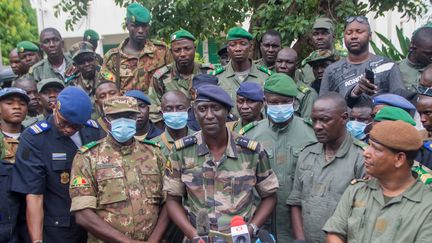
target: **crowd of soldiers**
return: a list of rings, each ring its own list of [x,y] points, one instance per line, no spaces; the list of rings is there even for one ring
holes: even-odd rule
[[[195,37],[184,28],[171,34],[170,45],[148,38],[151,19],[150,11],[136,2],[127,6],[126,25],[129,35],[119,46],[108,51],[103,58],[95,53],[100,36],[93,30],[86,30],[82,40],[72,46],[68,53],[63,53],[64,43],[59,32],[52,27],[41,31],[39,44],[23,40],[10,53],[10,64],[18,78],[9,86],[0,90],[1,146],[0,185],[0,242],[66,243],[99,242],[198,242],[201,236],[199,211],[207,213],[211,239],[216,242],[229,242],[230,224],[233,216],[243,216],[252,239],[257,239],[261,230],[266,229],[279,242],[430,242],[432,238],[432,173],[432,41],[432,27],[427,25],[416,30],[412,37],[408,56],[398,64],[387,58],[370,53],[371,28],[365,16],[347,17],[344,29],[344,42],[349,54],[344,58],[334,49],[335,29],[331,19],[317,18],[311,32],[315,51],[302,61],[294,49],[281,46],[282,38],[278,31],[268,30],[260,41],[261,60],[250,59],[253,36],[241,27],[233,27],[227,33],[226,44],[219,52],[222,66],[195,62]]]

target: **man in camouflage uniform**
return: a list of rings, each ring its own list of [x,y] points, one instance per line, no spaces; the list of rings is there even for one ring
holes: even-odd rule
[[[120,92],[115,83],[111,81],[107,80],[101,80],[97,85],[95,89],[95,110],[93,110],[92,117],[95,112],[98,115],[97,122],[101,128],[100,130],[101,132],[101,138],[105,137],[109,132],[108,126],[106,121],[104,118],[103,109],[103,105],[104,101],[112,97],[119,96],[120,96]]]
[[[295,114],[305,119],[310,119],[312,108],[313,102],[317,99],[318,95],[316,92],[307,85],[302,82],[295,80],[298,90],[298,94],[296,98],[299,104],[299,107]],[[295,77],[295,73],[297,69],[298,61],[298,57],[297,53],[294,49],[290,48],[284,48],[277,54],[276,63],[276,72],[280,73],[284,73],[293,78]]]
[[[177,31],[171,35],[171,46],[170,50],[174,60],[174,62],[163,67],[155,72],[151,80],[151,85],[149,91],[149,96],[152,101],[152,105],[150,110],[151,120],[155,123],[161,121],[162,117],[160,112],[161,106],[161,99],[164,94],[169,91],[178,90],[184,93],[190,99],[190,91],[192,84],[192,80],[195,75],[202,73],[208,73],[213,70],[213,64],[202,64],[194,62],[196,48],[194,43],[195,37],[188,31],[182,29]]]
[[[314,77],[314,81],[310,83],[310,87],[313,88],[319,95],[321,84],[321,80],[322,80],[325,69],[331,64],[339,60],[339,56],[334,53],[333,51],[327,50],[317,50],[315,51],[314,51],[305,59],[303,61],[304,64],[308,64],[312,69]]]
[[[259,66],[263,66],[269,69],[270,70],[274,71],[275,69],[276,58],[278,53],[281,49],[281,35],[278,31],[272,30],[267,30],[263,35],[260,44],[260,50],[261,56],[262,58],[255,61],[255,65]]]
[[[83,40],[92,44],[93,50],[95,53],[95,57],[98,65],[102,65],[103,63],[103,58],[97,53],[96,52],[100,38],[99,34],[94,30],[90,29],[87,29],[84,33]]]
[[[162,237],[168,222],[166,210],[163,204],[162,182],[165,161],[157,144],[147,140],[137,141],[133,136],[133,129],[128,137],[117,137],[117,120],[128,119],[134,122],[139,111],[137,101],[130,97],[114,97],[104,101],[104,113],[111,126],[111,134],[101,140],[92,142],[80,148],[74,159],[71,174],[70,193],[72,201],[71,210],[76,217],[77,223],[81,225],[90,233],[89,242],[104,242],[108,241],[123,242],[147,241],[152,242],[159,242]]]
[[[293,231],[295,239],[300,240],[306,240],[306,242],[325,242],[325,234],[320,230],[333,213],[340,198],[352,179],[361,179],[364,173],[363,156],[363,148],[368,145],[352,138],[345,128],[349,118],[346,102],[340,94],[334,93],[330,93],[322,96],[314,103],[312,114],[313,128],[318,142],[307,146],[300,154],[295,173],[293,189],[287,200],[287,205],[291,206],[291,222],[293,222]]]
[[[316,141],[313,129],[302,119],[294,115],[295,105],[295,98],[298,94],[298,90],[293,79],[283,73],[276,73],[271,76],[265,81],[264,88],[264,92],[266,100],[266,108],[268,119],[261,120],[253,130],[246,134],[247,137],[260,142],[268,153],[271,166],[275,171],[279,181],[280,187],[277,193],[278,202],[273,213],[272,221],[273,227],[272,232],[276,234],[277,242],[291,242],[293,239],[290,220],[290,210],[286,204],[286,200],[290,194],[292,189],[295,170],[300,151],[307,145]]]
[[[27,72],[28,74],[29,69],[43,58],[43,54],[38,46],[32,42],[28,41],[22,41],[17,44],[16,49],[17,49],[19,58],[22,64],[26,74]]]
[[[119,88],[122,94],[131,89],[135,89],[147,92],[149,87],[151,78],[156,70],[170,63],[171,59],[168,48],[163,42],[157,41],[152,41],[148,40],[151,16],[149,10],[137,2],[130,4],[127,8],[126,27],[129,32],[129,37],[122,42],[117,48],[113,48],[104,55],[104,63],[101,72],[103,75],[112,76],[114,81]]]
[[[164,180],[164,190],[168,192],[167,209],[170,217],[190,240],[198,236],[196,228],[196,219],[199,209],[208,212],[210,229],[225,233],[230,233],[230,223],[233,216],[238,215],[243,216],[248,224],[249,233],[256,237],[258,229],[270,214],[276,202],[275,193],[278,187],[277,179],[269,163],[267,155],[260,144],[231,132],[226,128],[225,124],[228,113],[232,106],[232,102],[228,94],[218,87],[211,84],[198,88],[198,94],[194,106],[196,116],[202,128],[200,132],[177,141],[166,165],[166,174]],[[256,211],[253,200],[253,193],[254,187],[263,200]]]

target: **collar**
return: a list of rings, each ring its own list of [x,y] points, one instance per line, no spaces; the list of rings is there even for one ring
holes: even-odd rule
[[[347,133],[346,132],[345,137],[342,143],[338,149],[335,155],[335,158],[340,158],[345,157],[345,156],[348,152],[350,148],[353,143],[353,138]],[[316,143],[318,144],[310,149],[311,153],[318,154],[322,154],[325,152],[324,149],[324,144],[322,143]]]
[[[426,66],[418,64],[413,63],[409,58],[410,55],[407,55],[409,56],[405,59],[407,63],[407,65],[414,69],[415,69],[421,72],[424,71],[424,70]]]
[[[399,196],[393,198],[389,203],[393,204],[401,201],[403,197],[406,198],[411,201],[416,202],[421,202],[423,196],[424,184],[421,182],[416,180],[414,184]],[[372,196],[379,202],[384,205],[383,195],[381,187],[380,188],[378,179],[374,178],[367,181],[366,184],[369,188],[375,191],[376,192]]]
[[[186,75],[180,73],[177,68],[175,62],[173,62],[172,65],[172,72],[171,70],[172,77],[174,77],[176,79],[185,79],[185,75],[186,77],[190,77],[194,74],[199,72],[198,71],[200,68],[200,64],[199,64],[195,62],[193,64],[194,68],[193,69],[192,74],[186,76]]]
[[[137,139],[133,138],[133,142],[129,145],[123,145],[117,142],[111,135],[107,135],[107,141],[115,151],[119,152],[122,155],[127,155],[132,153],[136,145],[136,140]]]
[[[139,57],[141,57],[145,55],[153,56],[153,55],[155,51],[155,47],[153,43],[149,40],[146,40],[146,43],[144,47],[141,51],[139,55]],[[128,37],[121,42],[119,46],[119,52],[122,53],[120,54],[129,58],[137,58],[129,55],[123,51],[123,49],[125,46],[129,41],[129,37]]]
[[[266,119],[268,120],[268,124],[272,131],[273,131],[277,133],[282,133],[289,129],[290,125],[293,123],[295,118],[293,114],[293,116],[291,119],[292,119],[289,123],[282,127],[281,127],[277,125],[271,121],[270,122],[270,118]]]
[[[255,64],[253,60],[249,59],[248,59],[251,63],[250,71],[248,75],[253,77],[258,78],[258,71],[259,71],[256,64]],[[231,59],[227,65],[226,64],[227,69],[227,73],[228,71],[229,75],[227,75],[227,78],[235,76],[235,71],[233,69],[232,65],[232,61]],[[247,79],[246,77],[245,82]]]
[[[234,134],[231,133],[228,128],[226,128],[228,133],[228,141],[227,146],[225,151],[225,155],[228,157],[236,159],[238,156],[237,157],[237,152]],[[198,131],[196,135],[198,147],[197,145],[197,152],[198,156],[204,156],[209,153],[209,149],[205,142],[203,140],[202,131]]]

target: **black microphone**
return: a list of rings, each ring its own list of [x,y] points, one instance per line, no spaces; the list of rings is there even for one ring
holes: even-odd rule
[[[256,242],[265,243],[276,243],[276,242],[272,236],[268,231],[264,229],[260,229],[258,232],[258,240],[260,240]]]
[[[209,236],[210,226],[209,222],[209,218],[206,210],[202,209],[198,211],[198,212],[196,220],[196,227],[198,236],[193,238],[191,243],[210,243]]]

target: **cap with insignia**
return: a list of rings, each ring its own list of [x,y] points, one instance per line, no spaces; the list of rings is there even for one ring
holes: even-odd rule
[[[96,41],[100,40],[100,36],[99,35],[96,31],[91,29],[87,29],[84,33],[84,38],[82,38],[86,41]]]
[[[132,2],[127,8],[127,21],[140,23],[147,24],[150,22],[151,18],[150,12],[147,8],[140,4],[136,2]]]
[[[233,106],[232,100],[228,93],[221,88],[215,85],[202,85],[204,86],[200,86],[197,90],[197,95],[196,102],[205,101],[213,101],[219,103],[224,106],[230,110]]]
[[[103,110],[106,115],[119,113],[124,112],[130,112],[139,113],[138,104],[136,99],[132,97],[120,96],[116,96],[118,97],[113,97],[108,99],[104,101],[103,106]]]
[[[296,85],[294,80],[289,76],[285,74],[281,73],[277,73],[267,78],[267,79],[264,84],[264,92],[266,92],[273,93],[285,96],[296,97],[298,93],[297,85]]]
[[[251,100],[261,102],[264,100],[264,93],[262,87],[258,83],[252,82],[243,82],[237,91],[237,95],[245,98]]]
[[[131,91],[127,91],[124,95],[128,97],[132,97],[134,98],[142,101],[148,105],[151,105],[151,101],[148,96],[145,95],[142,91],[136,90],[129,90]]]
[[[26,92],[23,89],[14,87],[8,87],[0,90],[0,101],[8,97],[13,96],[17,96],[21,97],[27,104],[30,100],[30,99]]]
[[[340,58],[341,57],[334,52],[335,51],[327,50],[316,50],[312,52],[311,52],[309,56],[305,58],[302,62],[302,66],[308,64],[312,66],[313,66],[318,63],[325,61],[329,61],[334,62],[339,60]]]
[[[70,123],[75,124],[84,124],[90,119],[92,111],[92,106],[91,101],[87,93],[84,92],[81,88],[69,86],[62,90],[59,94],[57,98],[57,107],[58,111],[62,116],[64,118]]]
[[[183,29],[180,29],[172,34],[170,40],[171,38],[171,42],[173,42],[177,40],[184,39],[188,39],[194,41],[195,41],[195,37],[188,31]]]
[[[33,42],[27,41],[22,41],[18,43],[16,47],[18,52],[22,53],[23,52],[27,51],[36,52],[40,51],[39,47],[35,44]]]
[[[78,56],[79,55],[85,53],[94,53],[93,46],[90,42],[84,41],[79,41],[71,46],[70,50],[71,58],[75,60]]]
[[[253,37],[249,32],[244,29],[240,27],[233,27],[228,31],[227,40],[229,41],[241,39],[245,39],[252,40],[253,38]]]
[[[379,105],[388,105],[401,108],[405,110],[414,110],[416,109],[414,105],[405,98],[399,95],[388,93],[384,94],[383,94],[375,96],[372,101],[374,106]]]
[[[192,87],[196,89],[204,85],[217,85],[218,83],[218,79],[216,76],[207,74],[197,74],[199,75],[195,75],[192,80]]]
[[[370,133],[370,139],[388,148],[393,149],[399,151],[417,151],[423,144],[422,139],[420,134],[415,127],[405,122],[401,121],[383,121],[374,125]]]
[[[45,87],[50,86],[55,86],[62,90],[64,87],[65,89],[65,85],[63,81],[57,78],[46,78],[48,79],[43,79],[37,83],[37,89],[39,94]]]
[[[415,127],[416,123],[409,113],[402,109],[397,107],[390,106],[386,106],[384,107],[378,111],[374,118],[375,121],[379,121],[379,122],[387,120],[394,120],[392,121],[400,120],[405,122]]]
[[[331,19],[327,18],[319,18],[315,20],[313,27],[313,29],[326,29],[333,33],[334,32],[334,28],[333,21]]]

